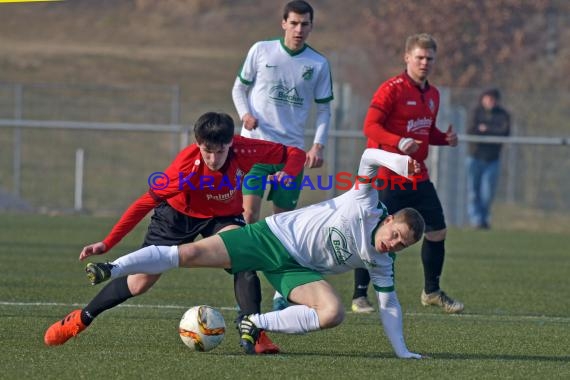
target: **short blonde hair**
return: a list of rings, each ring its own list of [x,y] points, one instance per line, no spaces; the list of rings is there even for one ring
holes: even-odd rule
[[[405,48],[406,53],[411,52],[414,48],[418,47],[424,49],[432,49],[435,53],[437,50],[437,43],[434,37],[429,34],[425,33],[421,33],[419,34],[415,34],[408,37],[406,41]]]

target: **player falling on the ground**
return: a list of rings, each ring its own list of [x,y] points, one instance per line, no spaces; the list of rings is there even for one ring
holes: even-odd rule
[[[182,151],[164,172],[167,177],[158,183],[131,205],[104,240],[85,247],[80,255],[80,261],[90,256],[107,252],[135,227],[148,212],[154,208],[154,213],[142,246],[183,244],[194,241],[198,235],[207,237],[223,231],[245,225],[242,213],[242,194],[239,183],[255,163],[284,163],[284,169],[275,176],[280,179],[287,174],[294,176],[301,171],[305,160],[305,153],[300,149],[271,142],[234,136],[234,122],[228,114],[210,112],[201,116],[194,126],[196,142]],[[47,345],[59,345],[81,332],[101,313],[120,304],[130,298],[144,293],[157,282],[161,274],[132,274],[114,280],[97,294],[85,308],[73,311],[62,320],[55,323],[46,331],[44,340]],[[236,297],[240,309],[249,314],[260,312],[261,292],[259,280],[252,282],[242,276],[236,276],[234,280]],[[258,353],[279,353],[279,348],[262,332],[256,345]]]
[[[394,253],[416,243],[424,233],[424,220],[415,209],[407,208],[389,216],[386,209],[378,200],[378,195],[374,187],[374,179],[381,164],[402,175],[408,175],[419,171],[419,164],[408,157],[375,149],[367,149],[362,156],[357,177],[351,190],[338,197],[294,211],[272,215],[262,221],[216,235],[197,242],[178,246],[149,246],[109,263],[87,264],[86,270],[90,281],[94,284],[131,273],[160,273],[176,267],[219,267],[235,272],[254,270],[263,272],[272,286],[295,304],[285,309],[262,314],[251,314],[240,321],[241,345],[249,355],[255,353],[254,344],[261,329],[284,333],[302,333],[335,327],[344,319],[344,308],[338,294],[322,276],[345,272],[355,268],[368,268],[378,297],[380,314],[384,329],[397,356],[403,358],[423,358],[407,349],[403,335],[401,308],[394,287]]]

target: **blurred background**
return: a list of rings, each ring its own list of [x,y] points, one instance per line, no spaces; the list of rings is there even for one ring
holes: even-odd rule
[[[191,126],[198,116],[210,110],[229,112],[240,126],[231,99],[231,86],[249,47],[256,41],[281,36],[281,11],[286,1],[220,0],[66,0],[58,2],[0,4],[0,211],[118,215],[148,187],[147,176],[166,167],[182,146],[192,142]],[[433,33],[439,44],[435,70],[429,80],[441,90],[442,99],[438,125],[444,130],[450,122],[462,136],[482,90],[495,86],[502,91],[502,104],[512,115],[512,137],[503,150],[500,186],[493,212],[493,225],[499,228],[570,230],[570,124],[570,1],[476,0],[373,1],[311,0],[315,13],[314,28],[308,42],[331,60],[335,95],[333,120],[324,169],[307,171],[313,176],[355,170],[366,141],[362,135],[362,122],[371,97],[380,83],[403,70],[403,49],[406,36],[420,32]],[[451,225],[466,225],[465,161],[467,144],[463,142],[455,149],[434,147],[430,155],[430,170]],[[303,191],[302,204],[314,203],[335,194],[331,191]]]

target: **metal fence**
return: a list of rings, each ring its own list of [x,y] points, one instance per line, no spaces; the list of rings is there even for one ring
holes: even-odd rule
[[[185,126],[180,125],[180,105],[178,86],[118,86],[41,84],[22,84],[0,83],[0,209],[27,209],[45,211],[67,211],[76,209],[76,151],[84,151],[83,201],[79,202],[86,211],[116,213],[121,211],[145,189],[144,173],[154,169],[158,170],[166,166],[186,140],[179,137]]]
[[[189,141],[189,126],[180,124],[180,95],[177,87],[147,86],[90,86],[84,85],[0,84],[0,210],[15,208],[44,211],[73,211],[79,208],[82,212],[118,214],[147,189],[147,176],[167,166],[178,150]],[[511,111],[514,121],[513,138],[506,140],[502,158],[502,176],[496,202],[546,213],[557,212],[567,213],[570,209],[570,181],[565,177],[570,171],[567,122],[570,118],[570,97],[566,94],[551,94],[544,96],[521,94],[505,94],[503,103]],[[458,148],[432,148],[428,162],[432,178],[438,188],[450,225],[465,225],[466,178],[464,166],[467,136],[463,136],[470,111],[478,97],[480,89],[441,89],[442,97],[439,125],[453,124],[463,141]],[[369,99],[355,95],[349,85],[336,85],[333,119],[324,170],[308,170],[309,175],[355,172],[365,142],[362,132],[362,123]],[[319,191],[303,192],[301,203],[306,204],[322,200],[336,193],[334,188],[327,192]],[[78,204],[76,159],[78,152],[83,152],[82,193]],[[311,131],[307,132],[307,146],[311,141]]]
[[[511,138],[495,138],[504,144],[501,160],[501,176],[495,204],[526,210],[516,215],[567,214],[570,210],[570,142],[570,92],[552,92],[547,94],[535,93],[503,94],[503,103],[512,115]],[[466,171],[467,143],[471,141],[484,141],[483,137],[465,136],[467,126],[482,89],[440,88],[441,100],[438,126],[445,130],[452,123],[461,140],[458,148],[442,147],[430,147],[430,154],[427,162],[431,177],[437,188],[445,211],[448,224],[458,226],[466,225],[467,175]],[[337,135],[329,144],[329,161],[342,170],[358,161],[364,142],[361,136],[363,120],[370,98],[363,98],[352,93],[349,86],[336,86],[337,109],[333,135]]]

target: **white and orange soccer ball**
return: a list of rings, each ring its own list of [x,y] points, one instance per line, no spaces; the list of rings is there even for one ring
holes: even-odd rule
[[[195,351],[204,352],[210,351],[219,345],[222,341],[224,337],[226,327],[224,318],[218,310],[206,305],[201,305],[192,307],[185,312],[180,321],[179,328],[179,334],[183,342],[190,348]]]

